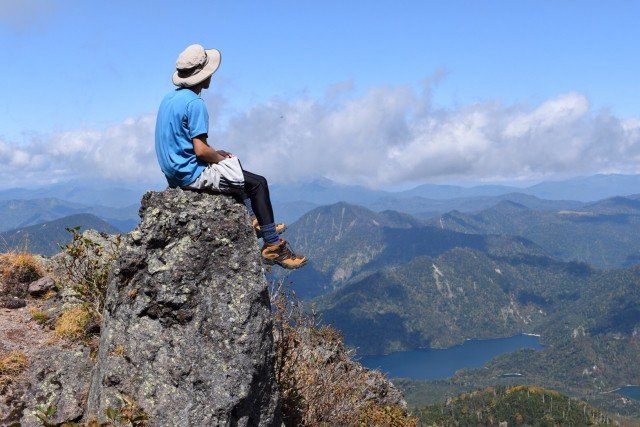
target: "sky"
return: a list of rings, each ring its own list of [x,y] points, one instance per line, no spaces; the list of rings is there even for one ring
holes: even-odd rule
[[[528,182],[600,173],[640,173],[640,2],[634,1],[332,1],[312,2],[290,1],[158,1],[0,0],[0,159],[0,188],[34,186],[69,180],[108,180],[120,183],[156,183],[164,181],[154,154],[155,115],[160,101],[173,87],[170,80],[178,54],[192,42],[219,49],[223,59],[209,90],[202,93],[211,115],[210,144],[238,155],[245,168],[264,175],[273,183],[297,183],[325,177],[344,184],[360,184],[375,188],[393,188],[427,183]]]

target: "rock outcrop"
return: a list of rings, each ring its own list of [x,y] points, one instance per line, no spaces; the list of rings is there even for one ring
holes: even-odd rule
[[[27,386],[20,400],[23,414],[20,425],[26,427],[43,425],[37,418],[35,409],[39,407],[45,409],[50,407],[55,409],[55,414],[51,415],[48,420],[52,424],[80,421],[84,415],[93,364],[90,358],[89,348],[78,346],[70,349],[58,347],[50,347],[39,350],[29,362],[30,368],[27,373],[25,382]]]
[[[89,394],[87,419],[94,417],[104,421],[106,409],[120,409],[126,402],[134,402],[148,417],[150,425],[175,426],[264,426],[279,425],[280,409],[274,370],[272,323],[267,284],[262,268],[256,238],[243,205],[229,196],[170,189],[163,192],[147,192],[142,201],[139,227],[123,238],[118,259],[113,269],[108,289],[98,356]]]

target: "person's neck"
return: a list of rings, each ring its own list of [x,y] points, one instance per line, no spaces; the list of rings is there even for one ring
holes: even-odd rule
[[[201,85],[197,85],[197,86],[187,88],[192,91],[197,95],[201,95],[200,94],[202,90],[202,86]]]

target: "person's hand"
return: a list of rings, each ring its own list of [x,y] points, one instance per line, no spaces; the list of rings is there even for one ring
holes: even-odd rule
[[[217,153],[226,158],[230,158],[234,156],[230,153],[226,151],[222,150],[217,150]]]

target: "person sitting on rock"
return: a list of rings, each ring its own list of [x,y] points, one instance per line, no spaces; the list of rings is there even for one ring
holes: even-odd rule
[[[303,266],[307,261],[306,257],[294,254],[290,249],[287,242],[279,236],[285,225],[275,224],[267,180],[262,176],[243,170],[238,158],[223,150],[216,150],[207,142],[209,118],[206,106],[200,95],[201,91],[209,87],[213,73],[217,70],[220,64],[220,52],[215,49],[204,49],[201,45],[195,44],[187,47],[179,56],[176,63],[176,70],[172,77],[173,84],[178,87],[168,94],[161,103],[157,116],[155,135],[155,149],[160,167],[166,178],[170,187],[197,190],[206,189],[241,196],[248,208],[257,232],[264,242],[261,252],[264,261],[268,264],[277,264],[285,268],[294,269]]]

